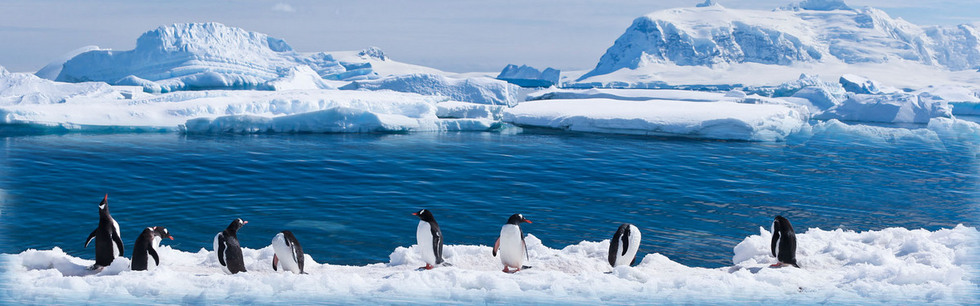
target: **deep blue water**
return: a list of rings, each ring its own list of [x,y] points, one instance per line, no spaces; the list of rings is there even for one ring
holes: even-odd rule
[[[368,135],[277,135],[194,137],[167,133],[92,135],[88,134],[0,137],[0,253],[17,253],[29,248],[49,249],[55,245],[76,256],[93,259],[95,250],[82,248],[86,236],[98,224],[98,201],[108,192],[112,215],[120,223],[128,254],[141,228],[158,225],[168,227],[177,240],[164,243],[189,252],[210,247],[213,236],[237,216],[250,222],[238,233],[244,247],[266,247],[276,232],[290,228],[315,260],[337,264],[385,263],[394,247],[413,245],[417,218],[410,214],[424,207],[433,211],[449,244],[492,244],[508,215],[519,212],[535,222],[524,226],[525,232],[538,236],[548,247],[559,248],[585,240],[608,240],[621,222],[635,223],[643,232],[642,254],[658,252],[686,265],[716,267],[731,264],[732,248],[745,237],[768,225],[775,214],[787,215],[799,232],[811,227],[868,230],[895,227],[936,229],[960,224],[980,226],[978,158],[967,150],[938,148],[933,144],[856,142],[852,140],[813,139],[804,143],[756,143],[533,132],[515,134],[475,133]]]

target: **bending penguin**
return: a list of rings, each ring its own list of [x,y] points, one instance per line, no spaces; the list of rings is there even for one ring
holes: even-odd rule
[[[282,266],[283,270],[287,270],[297,274],[306,274],[304,271],[304,261],[305,257],[301,245],[291,231],[285,230],[276,235],[272,241],[272,245],[275,252],[272,265],[274,270],[278,272],[277,264]]]
[[[614,267],[624,265],[631,265],[635,264],[635,257],[641,241],[641,234],[638,228],[631,224],[628,223],[620,225],[610,243],[608,258],[610,265]]]
[[[772,233],[771,249],[772,255],[776,257],[778,261],[776,264],[771,265],[771,267],[779,267],[787,264],[799,268],[795,256],[797,244],[794,230],[790,222],[786,218],[777,215],[774,220],[771,227]]]
[[[159,266],[159,257],[155,249],[160,245],[156,238],[168,238],[172,240],[174,239],[166,228],[158,226],[156,227],[146,227],[135,242],[132,256],[131,269],[133,271],[140,271],[147,270],[149,265],[148,256],[152,256],[156,266]]]
[[[530,220],[526,219],[520,214],[513,214],[508,220],[506,224],[502,226],[499,237],[495,243],[493,250],[493,255],[497,256],[498,250],[500,254],[500,259],[504,266],[503,272],[507,273],[511,273],[519,271],[524,268],[523,263],[525,259],[529,259],[528,257],[524,234],[519,225],[522,223],[532,223]],[[509,268],[515,268],[515,271],[509,271]]]
[[[214,239],[213,247],[223,271],[230,274],[235,274],[241,272],[246,272],[242,251],[237,236],[237,232],[243,225],[249,223],[239,218],[231,222],[225,230],[217,234]]]
[[[86,241],[84,247],[87,247],[94,238],[96,241],[95,247],[96,259],[96,263],[89,269],[96,269],[110,265],[116,256],[124,256],[124,248],[121,237],[119,225],[111,216],[108,209],[107,200],[107,193],[99,205],[99,224],[97,228],[91,232]]]
[[[417,243],[420,249],[421,256],[426,266],[419,268],[429,270],[436,265],[443,264],[443,236],[439,226],[431,212],[426,209],[423,209],[413,214],[420,219],[416,231]]]

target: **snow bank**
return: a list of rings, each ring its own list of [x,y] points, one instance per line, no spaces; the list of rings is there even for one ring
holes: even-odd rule
[[[504,68],[496,78],[523,87],[550,87],[559,83],[560,71],[549,67],[542,71],[526,65],[518,66],[513,64],[509,64]]]
[[[533,234],[527,237],[530,268],[514,274],[503,274],[498,259],[492,257],[489,245],[445,245],[445,258],[453,266],[426,271],[415,270],[423,264],[416,246],[399,247],[391,253],[389,262],[360,266],[329,265],[321,254],[306,254],[306,276],[272,271],[271,260],[274,253],[270,245],[259,249],[243,248],[247,272],[229,276],[221,272],[214,253],[204,249],[190,253],[165,246],[158,249],[162,265],[151,271],[128,271],[129,260],[120,258],[99,273],[84,269],[95,262],[67,255],[59,248],[1,255],[7,286],[0,291],[2,300],[17,303],[212,303],[311,303],[315,302],[352,303],[458,302],[467,303],[553,303],[558,300],[569,303],[645,303],[652,300],[670,303],[766,302],[827,303],[977,303],[978,286],[970,281],[976,276],[976,259],[980,234],[976,229],[962,226],[934,231],[894,228],[863,232],[811,229],[798,233],[798,261],[803,268],[768,268],[774,260],[769,253],[770,233],[760,227],[760,234],[750,236],[734,247],[733,266],[713,269],[684,266],[658,253],[645,255],[637,266],[611,268],[606,261],[609,241],[593,242],[585,241],[559,249],[546,247]]]
[[[124,99],[123,94],[107,84],[95,82],[77,83],[78,84],[55,82],[40,78],[32,74],[26,73],[10,73],[0,65],[0,107],[25,104],[44,104],[65,103],[73,99],[93,98],[110,99]]]
[[[800,108],[775,104],[752,104],[725,102],[649,101],[623,101],[607,99],[585,99],[581,100],[550,100],[526,102],[504,111],[503,121],[520,126],[552,128],[572,131],[665,136],[760,141],[780,141],[790,134],[801,130],[806,124],[808,113]]]
[[[518,86],[499,80],[488,78],[473,78],[457,79],[435,74],[410,74],[393,76],[375,80],[355,81],[348,85],[340,88],[346,90],[355,90],[359,89],[372,90],[389,90],[447,97],[451,100],[484,104],[513,106],[517,104],[519,91]]]

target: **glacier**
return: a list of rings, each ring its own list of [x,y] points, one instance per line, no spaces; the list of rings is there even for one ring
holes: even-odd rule
[[[129,259],[119,258],[100,272],[86,270],[94,261],[71,256],[59,248],[0,255],[6,283],[0,290],[2,300],[19,303],[205,303],[274,303],[286,300],[306,302],[363,303],[437,302],[474,303],[553,303],[558,299],[567,303],[631,303],[654,300],[670,303],[715,303],[720,300],[742,303],[760,303],[774,301],[801,303],[914,303],[971,304],[976,302],[976,266],[980,234],[975,228],[960,225],[953,228],[934,230],[891,228],[869,231],[806,229],[797,233],[799,268],[768,268],[774,261],[768,249],[772,234],[760,226],[759,234],[746,237],[733,248],[732,266],[717,268],[686,267],[657,252],[640,257],[636,266],[611,268],[605,260],[610,240],[581,242],[559,248],[544,245],[535,235],[526,236],[530,268],[514,274],[500,273],[499,260],[491,256],[491,246],[446,244],[444,257],[454,265],[421,272],[415,269],[423,264],[416,244],[394,249],[387,262],[358,266],[333,265],[321,254],[306,254],[306,276],[272,271],[273,247],[243,248],[247,272],[229,276],[221,272],[214,252],[206,250],[184,251],[165,245],[158,248],[162,264],[151,271],[129,271]]]

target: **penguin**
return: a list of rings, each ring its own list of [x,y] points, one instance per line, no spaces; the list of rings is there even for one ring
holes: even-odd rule
[[[635,258],[641,239],[641,234],[638,228],[631,224],[628,223],[620,225],[610,243],[608,258],[610,265],[614,267],[624,265],[635,265]]]
[[[276,235],[271,242],[275,253],[273,259],[272,266],[275,271],[278,271],[277,264],[281,265],[284,270],[288,270],[297,274],[308,274],[304,272],[304,260],[305,256],[300,244],[292,232],[288,230],[284,230]]]
[[[519,225],[522,223],[533,223],[520,214],[515,214],[510,216],[506,224],[502,226],[499,237],[495,243],[493,250],[493,255],[497,256],[498,250],[500,254],[500,259],[504,266],[503,272],[508,273],[513,273],[519,271],[524,267],[522,265],[525,259],[529,259],[523,232]],[[510,272],[508,268],[515,268],[516,270]]]
[[[436,265],[443,264],[443,236],[439,226],[431,212],[426,209],[423,209],[413,214],[420,219],[416,231],[417,243],[421,251],[421,256],[426,266],[419,268],[429,270]]]
[[[246,272],[242,251],[237,236],[237,232],[243,225],[249,222],[238,218],[231,222],[226,229],[216,235],[213,244],[213,249],[216,253],[218,259],[223,271],[229,274],[235,274],[241,272]]]
[[[120,228],[118,224],[110,215],[107,202],[107,193],[99,205],[99,224],[97,228],[90,233],[84,245],[86,249],[92,240],[96,240],[95,250],[96,256],[96,263],[90,269],[96,269],[110,265],[115,258],[124,256],[124,248],[120,233]]]
[[[772,232],[771,249],[772,255],[777,258],[778,262],[770,267],[779,267],[787,264],[799,268],[795,256],[797,245],[794,229],[788,219],[777,215],[774,220],[771,227]]]
[[[146,227],[135,242],[132,256],[131,269],[133,271],[142,271],[147,270],[149,265],[148,260],[148,255],[152,257],[156,265],[159,266],[159,258],[156,249],[158,246],[158,242],[155,242],[156,238],[168,238],[172,240],[174,239],[166,228],[158,226],[156,227]]]

